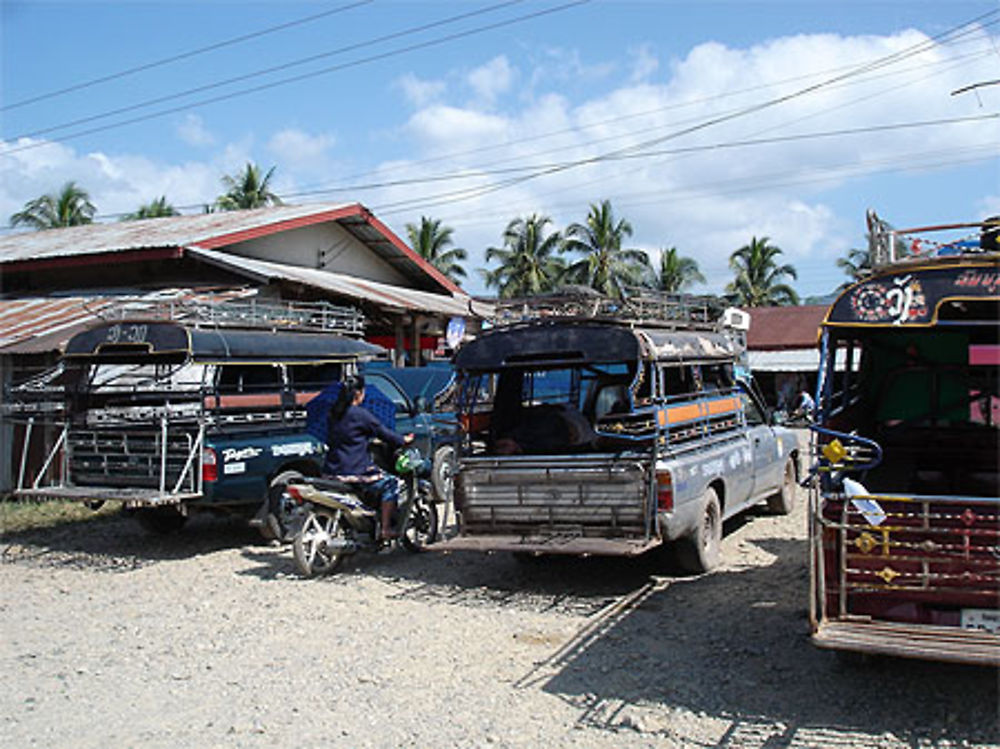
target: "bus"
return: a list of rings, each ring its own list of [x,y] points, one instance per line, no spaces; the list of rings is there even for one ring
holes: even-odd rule
[[[898,231],[869,213],[872,272],[844,290],[832,304],[820,329],[820,363],[811,449],[816,460],[810,494],[810,617],[813,642],[819,647],[840,651],[1000,666],[1000,376],[1000,248],[997,243],[1000,219]]]

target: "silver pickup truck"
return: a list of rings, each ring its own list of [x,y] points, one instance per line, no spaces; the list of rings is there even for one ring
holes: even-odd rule
[[[455,474],[455,506],[459,520],[458,535],[437,545],[436,549],[522,552],[526,554],[635,555],[660,547],[674,551],[682,567],[697,574],[718,565],[723,521],[761,501],[776,513],[791,512],[799,469],[797,439],[791,431],[771,424],[765,408],[747,383],[733,376],[740,345],[718,326],[637,326],[610,321],[560,319],[519,324],[490,331],[460,348],[453,361],[461,381],[459,407],[464,439]]]

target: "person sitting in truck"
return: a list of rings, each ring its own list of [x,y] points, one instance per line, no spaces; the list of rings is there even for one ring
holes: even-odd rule
[[[378,439],[395,449],[413,441],[414,434],[400,435],[383,425],[373,413],[361,407],[365,394],[365,382],[362,375],[348,377],[330,409],[326,459],[323,470],[324,474],[351,485],[364,502],[373,504],[379,503],[381,511],[381,538],[388,540],[398,535],[390,529],[398,497],[398,490],[396,478],[386,474],[374,464],[370,451],[372,440]]]

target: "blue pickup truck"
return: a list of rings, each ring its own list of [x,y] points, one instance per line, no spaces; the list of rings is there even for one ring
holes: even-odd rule
[[[15,495],[25,497],[76,499],[92,505],[117,500],[147,529],[165,533],[180,528],[192,512],[206,510],[252,517],[266,506],[261,502],[293,477],[318,473],[326,445],[306,429],[306,404],[328,385],[358,370],[361,363],[384,354],[384,350],[357,338],[334,333],[207,327],[173,321],[132,319],[98,324],[74,336],[67,345],[55,387],[62,404],[57,438],[42,469],[32,476],[23,471]],[[30,450],[30,428],[24,450]]]

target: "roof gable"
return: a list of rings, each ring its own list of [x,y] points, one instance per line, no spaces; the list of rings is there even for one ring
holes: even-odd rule
[[[452,293],[461,291],[456,285],[420,256],[360,203],[339,205],[280,206],[249,210],[109,223],[12,234],[0,238],[0,268],[9,272],[50,267],[55,262],[70,264],[98,260],[105,263],[109,254],[165,249],[178,250],[189,247],[224,250],[229,245],[306,226],[334,221],[420,288],[431,288]]]

